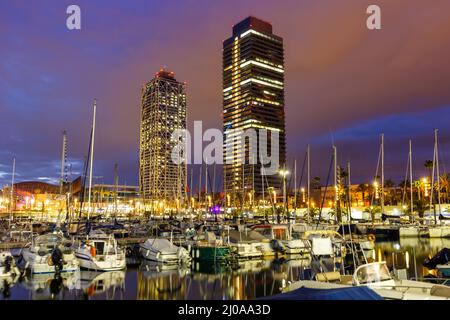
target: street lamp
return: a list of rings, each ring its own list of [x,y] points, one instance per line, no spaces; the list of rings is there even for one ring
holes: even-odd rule
[[[279,173],[283,178],[283,209],[286,214],[286,177],[289,173],[289,171],[285,169],[284,170],[280,170]]]

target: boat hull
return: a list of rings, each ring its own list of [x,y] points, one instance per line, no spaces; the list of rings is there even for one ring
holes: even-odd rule
[[[80,267],[85,270],[106,271],[117,271],[122,270],[126,268],[126,263],[125,256],[123,253],[123,258],[118,255],[122,254],[99,256],[93,257],[89,254],[85,253],[77,252],[76,255],[80,264]]]
[[[211,246],[193,246],[191,249],[191,255],[194,260],[205,261],[223,261],[227,260],[230,255],[231,251],[230,252],[230,247],[222,246],[217,247]]]
[[[23,258],[27,264],[29,269],[32,274],[37,274],[56,273],[57,271],[54,265],[48,262],[51,261],[50,254],[48,254],[41,256],[36,253],[32,252],[28,249],[24,249],[22,253]],[[62,273],[67,272],[75,272],[79,270],[80,264],[73,254],[64,254],[63,259],[65,262],[62,269],[58,271]]]

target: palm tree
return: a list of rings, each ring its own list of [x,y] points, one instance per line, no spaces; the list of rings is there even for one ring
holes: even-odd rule
[[[359,193],[360,191],[361,193],[361,195],[363,203],[364,205],[365,198],[365,194],[368,190],[368,185],[363,183],[359,184],[357,189]]]
[[[422,217],[423,219],[425,211],[429,209],[429,202],[423,199],[419,199],[415,201],[413,207],[413,211],[416,211],[421,219]]]
[[[321,181],[320,177],[314,177],[311,181],[311,188],[314,189],[319,189],[321,186],[320,179]]]
[[[417,180],[413,182],[413,186],[417,188],[417,197],[420,201],[420,193],[421,195],[420,191],[422,187],[423,183],[421,180]]]
[[[377,213],[381,213],[381,208],[378,206],[374,207],[372,206],[365,208],[364,212],[369,213],[371,215],[372,225],[373,225],[375,220],[375,216]]]
[[[432,171],[433,165],[433,161],[431,160],[427,160],[424,162],[424,166],[429,172],[429,176],[431,182]]]
[[[392,190],[391,190],[395,185],[392,179],[387,179],[384,186],[387,190],[386,195],[387,197],[386,202],[391,205],[392,205]],[[395,193],[395,190],[394,191]]]
[[[450,174],[446,173],[440,176],[440,187],[442,192],[443,190],[444,194],[444,200],[447,204],[448,202],[448,200],[450,188]]]

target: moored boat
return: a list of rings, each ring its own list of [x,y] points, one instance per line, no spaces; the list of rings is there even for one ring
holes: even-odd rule
[[[79,270],[79,263],[77,260],[69,242],[65,241],[63,237],[60,233],[51,233],[35,237],[30,244],[22,250],[21,255],[26,263],[25,268],[29,268],[32,274],[43,273],[75,272]]]
[[[99,232],[93,233],[91,231],[90,235],[85,238],[79,240],[75,250],[75,254],[80,264],[80,267],[84,269],[98,271],[112,271],[121,270],[126,268],[125,250],[119,247],[116,240],[113,235],[107,235]]]
[[[154,238],[151,238],[140,244],[140,252],[143,258],[149,260],[166,264],[188,264],[192,261],[189,252],[183,247],[174,245],[173,243],[166,239]]]

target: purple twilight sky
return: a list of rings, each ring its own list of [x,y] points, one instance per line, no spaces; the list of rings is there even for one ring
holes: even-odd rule
[[[62,131],[67,129],[69,142],[69,159],[73,166],[74,175],[81,172],[83,159],[87,154],[92,100],[98,98],[97,130],[95,154],[94,175],[103,177],[105,183],[112,183],[114,162],[119,163],[120,183],[137,184],[139,128],[140,89],[162,65],[174,71],[178,80],[187,82],[189,127],[195,119],[204,121],[203,127],[221,128],[222,90],[221,85],[222,41],[230,36],[232,25],[251,14],[273,24],[274,33],[285,39],[286,112],[289,161],[298,158],[300,168],[307,143],[311,143],[312,159],[312,175],[324,176],[328,170],[332,140],[337,146],[340,163],[351,160],[353,182],[370,181],[376,167],[380,133],[385,132],[386,148],[386,177],[399,181],[404,177],[409,137],[413,139],[414,173],[417,178],[426,173],[422,163],[433,155],[433,128],[440,128],[440,158],[443,171],[449,166],[450,128],[450,1],[436,0],[429,3],[419,0],[374,1],[356,0],[298,0],[286,1],[238,0],[216,1],[205,0],[127,1],[97,0],[45,0],[38,2],[2,0],[0,6],[0,187],[10,182],[12,158],[16,157],[17,181],[31,180],[58,181]],[[66,27],[66,7],[74,3],[81,7],[82,30],[70,32]],[[366,28],[366,7],[377,3],[381,8],[382,30],[371,31]]]

